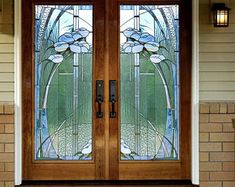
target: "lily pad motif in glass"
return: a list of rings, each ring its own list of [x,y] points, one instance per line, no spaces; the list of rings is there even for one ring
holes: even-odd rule
[[[35,87],[34,91],[35,97],[35,116],[34,135],[35,139],[34,150],[35,160],[92,160],[92,41],[93,33],[92,19],[93,15],[92,6],[84,5],[81,6],[77,5],[70,6],[60,5],[35,5],[35,19],[34,24],[35,28],[34,47],[35,50],[34,55],[34,67]]]
[[[120,110],[121,118],[120,156],[121,160],[179,160],[179,64],[179,22],[178,5],[161,5],[157,6],[153,5],[122,5],[120,8],[120,73],[121,77]]]

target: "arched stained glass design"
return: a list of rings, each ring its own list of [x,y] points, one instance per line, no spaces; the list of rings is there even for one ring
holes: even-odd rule
[[[120,9],[120,62],[121,92],[120,96],[121,132],[120,147],[121,153],[121,160],[178,160],[179,158],[179,71],[179,20],[178,5],[161,5],[157,6],[153,5],[121,5]]]
[[[35,160],[92,160],[92,43],[93,31],[92,20],[93,15],[92,6],[84,5],[81,6],[73,5],[66,6],[62,5],[35,5],[35,36],[34,40],[35,46],[34,61],[35,90],[34,88],[35,102],[35,120],[34,135],[35,143],[34,147],[35,153]]]

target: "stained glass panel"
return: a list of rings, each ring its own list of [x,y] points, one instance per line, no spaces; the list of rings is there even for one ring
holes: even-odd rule
[[[121,160],[178,160],[179,158],[179,71],[179,32],[178,5],[162,5],[158,6],[138,5],[122,5],[120,8],[120,63],[121,91],[120,95],[121,133],[120,145],[121,155]]]
[[[35,36],[34,40],[35,46],[34,58],[35,96],[35,123],[34,132],[35,142],[34,146],[35,154],[35,160],[92,160],[92,44],[93,30],[92,19],[93,15],[92,6],[84,5],[71,5],[67,6],[63,5],[35,5]]]

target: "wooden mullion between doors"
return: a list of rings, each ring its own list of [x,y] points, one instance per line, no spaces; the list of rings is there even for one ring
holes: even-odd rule
[[[106,117],[105,112],[106,114],[106,109],[105,105],[107,98],[106,100],[106,95],[104,95],[104,101],[102,104],[101,109],[103,113],[103,117],[102,118],[98,118],[96,117],[96,113],[98,110],[98,106],[96,100],[96,80],[104,80],[105,83],[105,64],[104,51],[105,47],[104,42],[105,38],[104,33],[105,33],[104,26],[104,13],[105,7],[104,2],[103,0],[99,0],[94,2],[94,16],[93,20],[94,24],[94,51],[95,49],[94,54],[93,77],[93,124],[94,128],[93,129],[93,137],[94,143],[93,147],[95,151],[94,157],[95,161],[95,179],[100,180],[104,180],[105,178],[106,157],[105,152],[105,137]],[[105,92],[105,88],[104,86],[104,90]]]
[[[118,180],[119,178],[119,134],[120,130],[119,123],[119,110],[119,105],[120,99],[119,95],[120,90],[119,83],[120,83],[119,78],[119,44],[118,39],[119,41],[118,22],[119,24],[118,11],[117,0],[106,0],[106,36],[106,55],[108,60],[109,74],[109,80],[116,80],[117,82],[117,101],[115,104],[115,111],[117,116],[115,118],[111,118],[109,117],[109,130],[108,134],[109,140],[108,144],[109,166],[109,180]],[[109,111],[111,111],[111,105],[109,101]],[[108,116],[109,116],[109,112],[108,111]]]

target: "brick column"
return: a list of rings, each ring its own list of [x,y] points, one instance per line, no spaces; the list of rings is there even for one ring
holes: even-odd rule
[[[14,186],[14,106],[11,104],[6,104],[0,103],[0,187],[10,187]]]
[[[201,103],[200,106],[200,187],[235,187],[235,147],[234,149],[235,141],[235,132],[232,123],[232,119],[235,118],[235,103]]]

